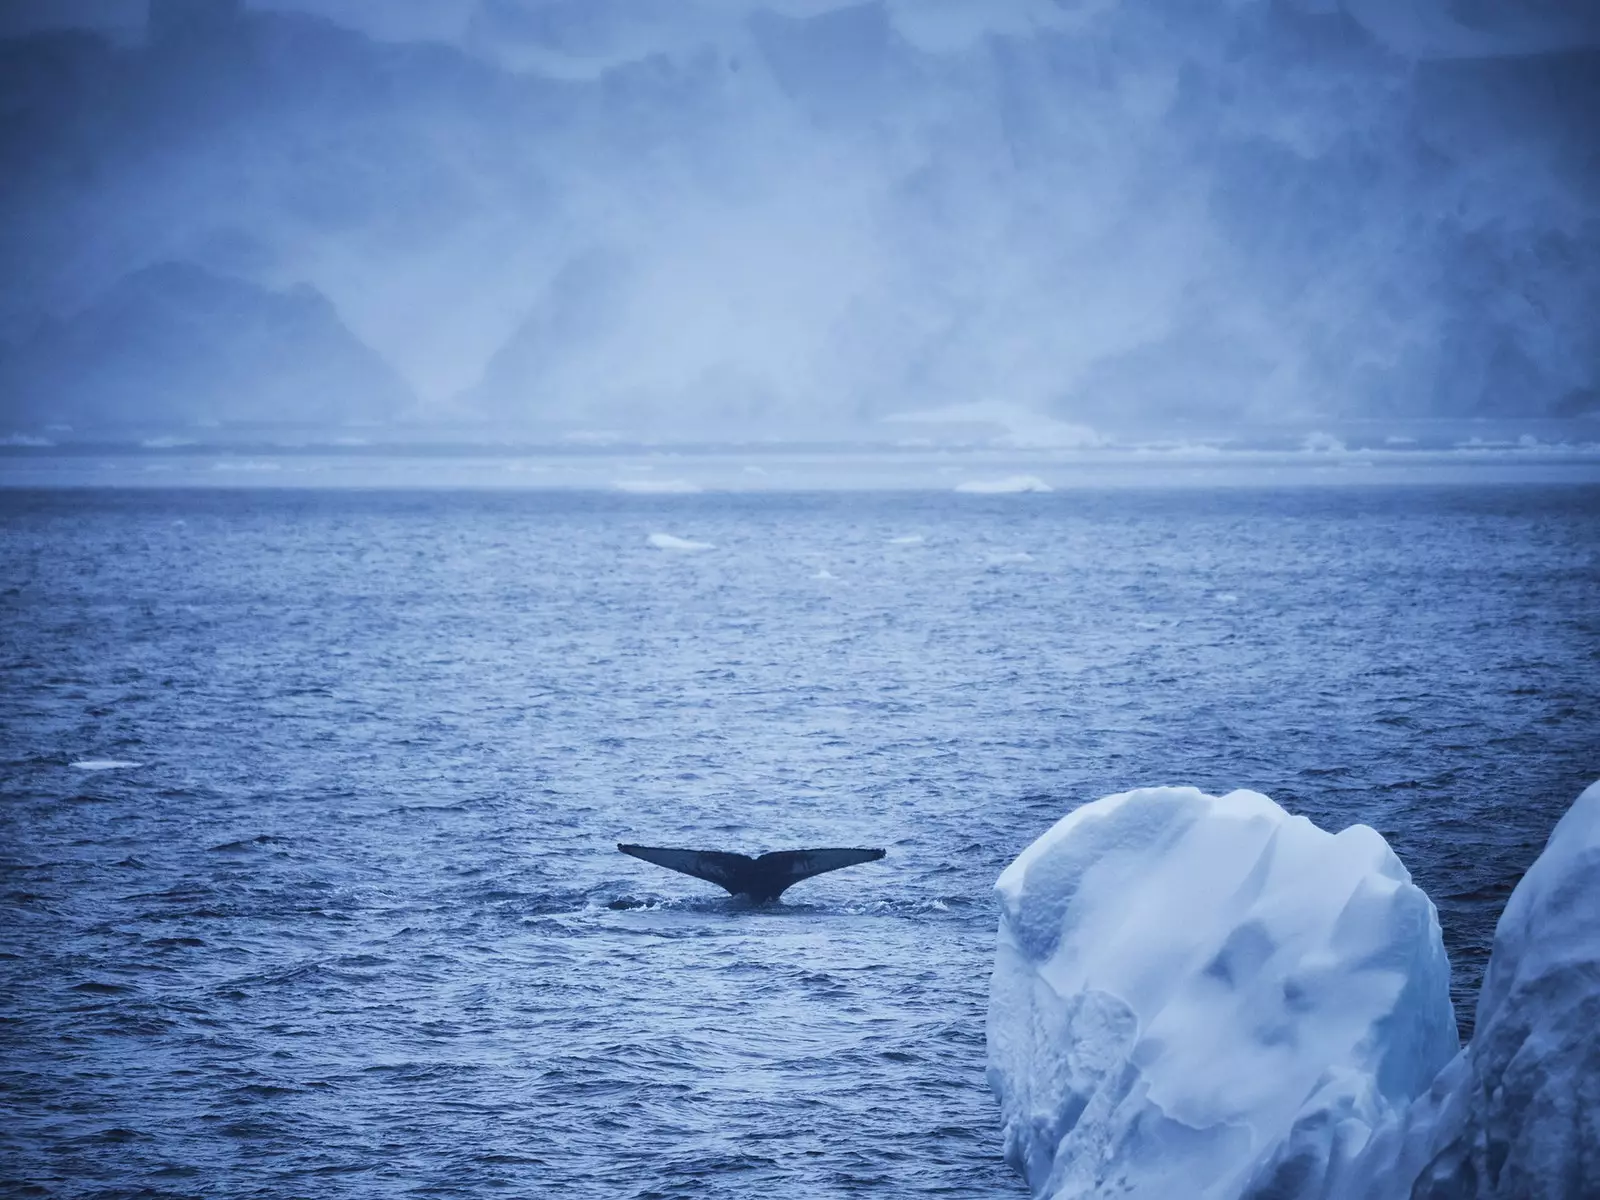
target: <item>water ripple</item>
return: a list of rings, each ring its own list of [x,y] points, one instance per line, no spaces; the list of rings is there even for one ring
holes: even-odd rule
[[[1256,787],[1327,826],[1373,823],[1439,903],[1466,1019],[1503,900],[1562,808],[1595,773],[1600,688],[1600,493],[1506,487],[963,496],[606,496],[468,493],[0,493],[0,563],[17,586],[0,593],[0,762],[0,1191],[22,1195],[200,1195],[668,1197],[1022,1195],[1002,1163],[982,1068],[994,874],[1030,839],[1083,799],[1145,783]],[[756,850],[808,844],[884,844],[888,859],[801,885],[778,907],[756,908],[616,854],[618,839]],[[719,547],[701,555],[662,554],[645,540],[662,527]]]

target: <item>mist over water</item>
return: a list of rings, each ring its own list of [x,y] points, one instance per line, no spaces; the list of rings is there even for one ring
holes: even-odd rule
[[[251,6],[158,0],[150,5],[15,6],[0,54],[5,186],[0,205],[0,405],[15,433],[64,441],[122,427],[167,434],[245,422],[382,428],[396,421],[646,440],[970,438],[1062,446],[1138,436],[1216,436],[1266,425],[1339,432],[1341,421],[1481,417],[1565,420],[1560,438],[1593,441],[1600,349],[1596,26],[1576,5],[1476,5],[1469,19],[1440,4],[1305,0],[923,3],[494,0],[438,5],[283,2]]]

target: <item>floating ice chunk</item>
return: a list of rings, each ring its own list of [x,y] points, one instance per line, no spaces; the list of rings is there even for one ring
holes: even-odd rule
[[[958,484],[954,490],[961,493],[978,494],[999,494],[1044,493],[1054,490],[1037,476],[1027,475],[1016,475],[993,480],[969,480]]]
[[[832,580],[837,577],[825,566],[819,567],[813,578],[819,580]]]
[[[646,540],[650,546],[660,550],[686,552],[704,551],[714,549],[714,544],[687,539],[664,533],[651,533]]]
[[[678,479],[628,479],[615,481],[613,485],[616,490],[632,494],[696,494],[702,491],[700,486],[689,481]]]
[[[988,555],[987,560],[988,565],[1001,565],[1025,563],[1035,561],[1030,553],[1023,551],[1012,551],[1010,552],[998,552]]]
[[[898,536],[887,539],[886,544],[896,546],[911,546],[924,544],[926,538],[920,534]]]
[[[88,771],[97,771],[138,768],[142,766],[142,762],[108,759],[86,759],[72,762],[70,766],[76,769]]]
[[[1192,788],[1152,788],[1107,797],[1072,812],[1025,850],[997,880],[1001,914],[988,1024],[990,1082],[1001,1103],[1007,1157],[1041,1197],[1136,1195],[1146,1200],[1222,1200],[1259,1186],[1279,1196],[1299,1195],[1296,1168],[1318,1172],[1347,1163],[1372,1129],[1422,1091],[1457,1047],[1446,957],[1434,908],[1378,833],[1359,824],[1332,836],[1253,791],[1215,798]]]
[[[1321,431],[1314,431],[1306,436],[1301,443],[1303,452],[1311,454],[1344,454],[1347,450],[1347,446],[1341,439]]]
[[[1511,1200],[1526,1197],[1566,1200],[1595,1196],[1600,1182],[1600,956],[1600,782],[1588,787],[1557,825],[1544,850],[1514,890],[1499,921],[1478,1004],[1474,1039],[1441,1073],[1425,1096],[1380,1130],[1359,1162],[1327,1193],[1342,1200]]]

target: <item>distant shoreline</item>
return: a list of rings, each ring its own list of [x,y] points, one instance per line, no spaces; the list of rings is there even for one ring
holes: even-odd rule
[[[455,488],[592,491],[653,498],[776,492],[892,491],[970,493],[963,500],[980,504],[986,494],[1015,502],[1039,502],[1043,497],[1026,493],[1112,488],[1533,484],[1600,484],[1600,443],[1470,442],[1422,448],[1229,446],[1202,442],[1059,449],[805,445],[800,444],[708,445],[348,444],[321,442],[232,442],[0,444],[0,488]]]

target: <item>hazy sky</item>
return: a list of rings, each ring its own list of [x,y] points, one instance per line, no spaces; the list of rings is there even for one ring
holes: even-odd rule
[[[111,40],[43,34],[2,47],[4,211],[0,249],[0,399],[8,426],[301,420],[478,420],[645,436],[881,436],[917,421],[996,424],[1018,439],[1074,442],[1115,430],[1464,415],[1578,415],[1600,409],[1600,182],[1596,178],[1600,5],[1379,0],[765,0],[257,0],[231,16],[222,0],[11,0],[0,32],[92,26]]]

